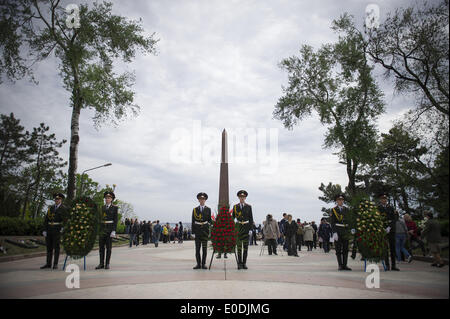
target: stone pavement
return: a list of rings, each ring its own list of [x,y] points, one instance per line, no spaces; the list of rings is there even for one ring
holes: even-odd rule
[[[301,251],[299,258],[277,255],[267,256],[267,250],[259,257],[261,246],[249,246],[248,270],[237,270],[234,255],[229,255],[229,259],[214,259],[211,270],[192,270],[195,262],[193,241],[188,241],[181,244],[161,244],[156,248],[152,245],[133,247],[113,247],[111,270],[95,270],[98,260],[98,251],[92,251],[87,258],[87,270],[83,271],[82,260],[76,262],[80,267],[80,289],[68,289],[65,284],[68,273],[61,270],[39,270],[40,266],[45,263],[45,257],[40,257],[0,263],[0,298],[190,298],[238,299],[267,298],[286,298],[290,299],[303,298],[347,298],[351,299],[406,298],[449,298],[449,267],[440,268],[431,267],[429,263],[414,260],[411,264],[403,263],[399,264],[400,272],[388,272],[380,271],[380,288],[367,289],[365,283],[368,273],[364,273],[362,261],[349,259],[349,266],[354,270],[349,272],[338,272],[334,252],[327,254],[318,249],[311,252]],[[65,258],[63,254],[60,259],[60,269]],[[208,250],[208,265],[212,251]]]

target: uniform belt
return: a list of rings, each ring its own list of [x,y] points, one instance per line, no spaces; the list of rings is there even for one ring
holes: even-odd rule
[[[245,224],[249,223],[249,221],[237,221],[241,224]]]
[[[103,221],[104,224],[107,224],[114,223],[114,221]]]
[[[209,222],[206,221],[204,222],[199,222],[195,221],[195,224],[203,225]]]
[[[52,226],[56,225],[60,225],[62,223],[56,222],[50,222],[49,225]]]
[[[349,225],[345,224],[335,224],[335,226],[343,227],[347,227]]]

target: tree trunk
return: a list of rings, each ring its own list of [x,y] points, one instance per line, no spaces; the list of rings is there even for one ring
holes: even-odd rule
[[[79,120],[80,112],[81,108],[74,104],[73,109],[71,123],[71,128],[70,151],[69,160],[68,177],[68,181],[67,198],[71,201],[75,196],[75,184],[76,182],[75,177],[77,169],[78,159],[79,130]],[[74,100],[76,101],[77,99],[75,96]]]

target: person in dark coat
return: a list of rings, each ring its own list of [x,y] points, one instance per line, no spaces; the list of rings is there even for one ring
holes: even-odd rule
[[[311,225],[314,231],[313,236],[313,244],[315,250],[317,247],[317,234],[318,228],[316,224],[315,225],[315,221],[313,221],[312,220]]]
[[[287,244],[288,252],[288,256],[292,256],[299,257],[297,251],[296,241],[298,225],[292,218],[292,214],[288,214],[288,218],[286,223],[284,224],[285,230],[285,235]]]
[[[237,234],[238,232],[236,244],[237,245],[238,265],[238,269],[248,269],[246,263],[248,254],[249,236],[249,232],[254,222],[252,213],[252,209],[251,205],[247,204],[245,201],[248,195],[247,191],[241,190],[236,194],[239,199],[240,203],[233,205],[233,211],[232,216],[234,220],[235,219]]]
[[[441,240],[441,234],[440,225],[438,221],[433,218],[433,214],[427,211],[425,214],[425,220],[426,220],[424,228],[422,235],[425,239],[433,256],[433,262],[431,266],[442,268],[445,265],[440,256],[441,252],[440,242]]]
[[[334,197],[337,204],[331,211],[330,222],[333,233],[333,237],[335,244],[336,253],[338,264],[338,269],[350,271],[352,269],[347,266],[349,247],[349,241],[355,231],[351,226],[352,219],[350,210],[343,205],[345,198],[343,194],[340,194]]]
[[[104,193],[105,204],[102,208],[102,215],[100,223],[99,240],[99,252],[100,262],[96,269],[110,269],[110,259],[112,251],[112,238],[116,236],[116,231],[118,219],[118,206],[112,204],[115,198],[115,194],[111,191],[108,191]],[[105,247],[106,249],[106,260],[105,257]]]
[[[207,269],[206,265],[207,251],[207,245],[209,234],[210,226],[212,222],[211,215],[211,209],[204,204],[209,196],[205,193],[202,192],[196,195],[200,205],[194,208],[192,214],[192,231],[195,236],[195,253],[197,265],[192,268],[195,269]],[[200,249],[202,249],[202,256],[200,256]]]
[[[396,214],[393,207],[388,204],[388,197],[387,193],[380,193],[379,198],[380,203],[378,206],[378,211],[384,218],[385,222],[384,226],[387,234],[387,240],[389,248],[386,253],[385,260],[386,270],[399,271],[399,270],[396,266],[396,223],[398,219],[398,214]],[[391,258],[391,268],[389,261],[389,255]]]
[[[331,250],[330,249],[329,245],[332,234],[332,230],[330,224],[326,222],[326,219],[324,218],[321,219],[321,223],[319,226],[318,232],[318,236],[322,239],[324,252],[327,253]]]
[[[60,244],[61,234],[63,227],[63,222],[67,216],[68,210],[66,206],[61,203],[65,197],[62,193],[55,193],[54,196],[55,204],[50,206],[44,220],[44,228],[43,235],[45,238],[47,249],[47,255],[46,264],[39,268],[44,269],[52,267],[52,258],[54,255],[53,265],[53,269],[58,269],[58,264],[60,249]]]
[[[183,243],[184,229],[182,222],[180,220],[179,224],[178,235],[178,243]]]

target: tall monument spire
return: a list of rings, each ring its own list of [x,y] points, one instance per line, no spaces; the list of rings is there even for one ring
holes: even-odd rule
[[[221,155],[220,174],[219,187],[219,191],[218,212],[223,206],[228,210],[230,206],[229,201],[229,193],[228,170],[228,154],[227,133],[225,128],[222,133],[222,144]]]

